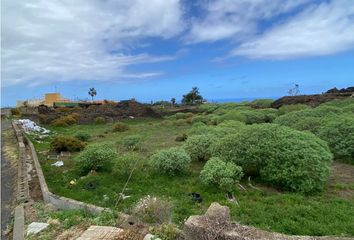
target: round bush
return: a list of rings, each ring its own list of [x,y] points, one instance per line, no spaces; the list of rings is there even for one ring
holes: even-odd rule
[[[72,115],[66,115],[68,116],[63,116],[56,119],[52,122],[52,125],[58,127],[63,127],[71,125],[76,123],[77,122],[77,118],[76,120]]]
[[[134,167],[136,161],[140,161],[141,157],[137,154],[131,152],[126,154],[125,154],[118,157],[114,160],[114,164],[112,170],[112,172],[115,176],[124,177],[128,176]],[[137,164],[135,167],[139,166],[138,165],[138,162]]]
[[[284,105],[279,108],[279,113],[282,114],[288,113],[290,112],[303,110],[311,108],[307,105],[303,104],[292,104],[290,105]]]
[[[329,120],[319,129],[318,136],[324,140],[327,141],[332,151],[337,158],[342,158],[351,160],[354,164],[354,115],[340,115],[337,117]]]
[[[237,133],[243,129],[245,127],[246,127],[245,123],[239,121],[229,120],[224,122],[223,122],[218,125],[215,127],[216,131],[220,132],[221,134],[221,136],[225,136],[226,134]]]
[[[89,140],[91,137],[91,135],[86,132],[79,132],[75,134],[75,138],[76,138],[80,140],[85,142]]]
[[[57,136],[51,141],[50,145],[51,149],[56,151],[57,152],[65,151],[74,152],[80,151],[85,148],[85,143],[74,137],[68,136]]]
[[[207,160],[211,157],[211,146],[216,140],[216,139],[213,135],[209,134],[203,134],[199,135],[195,135],[188,138],[187,139],[184,145],[184,148],[190,156],[192,160],[206,161]]]
[[[159,223],[159,224],[163,223],[170,222],[172,213],[171,208],[171,204],[168,202],[162,199],[157,197],[153,197],[149,195],[145,197],[140,199],[133,209],[132,212],[133,215],[144,222],[149,223]]]
[[[117,154],[110,145],[106,144],[94,144],[86,147],[85,150],[80,153],[76,158],[76,166],[80,172],[82,174],[86,174],[90,171],[92,170],[99,171],[105,171],[109,170],[112,165],[112,162],[116,159],[118,155]]]
[[[200,174],[200,178],[203,184],[211,186],[216,186],[221,189],[230,192],[234,189],[234,185],[239,182],[243,175],[242,168],[238,166],[231,162],[225,162],[216,157],[209,159],[204,166]]]
[[[332,156],[326,143],[311,133],[306,132],[302,132],[274,124],[258,124],[247,127],[238,134],[229,135],[224,138],[214,146],[215,155],[241,166],[247,175],[254,174],[260,175],[262,180],[285,190],[307,193],[322,190],[329,175],[329,163],[331,162]]]
[[[127,149],[130,150],[138,150],[140,146],[141,138],[139,135],[131,135],[124,137],[121,141],[122,146]]]
[[[96,117],[95,119],[95,123],[98,124],[102,124],[106,123],[106,119],[102,117]]]
[[[172,147],[174,148],[164,149],[159,151],[153,155],[152,155],[150,159],[152,167],[157,171],[161,172],[166,174],[173,175],[184,172],[187,170],[190,164],[191,160],[190,156],[187,153],[182,147]]]
[[[115,124],[113,130],[115,132],[124,132],[128,130],[129,130],[129,126],[128,125],[124,123],[119,122]]]
[[[255,108],[270,108],[272,103],[275,101],[272,99],[256,99],[254,100],[253,101],[249,103],[249,105]]]

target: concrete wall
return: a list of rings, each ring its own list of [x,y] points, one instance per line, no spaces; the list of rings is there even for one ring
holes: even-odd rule
[[[90,204],[88,204],[78,201],[64,197],[56,195],[50,192],[46,183],[40,163],[34,147],[32,143],[28,137],[24,135],[17,125],[13,123],[13,125],[19,144],[24,146],[24,141],[28,144],[33,158],[34,166],[38,176],[44,202],[51,204],[58,209],[83,209],[89,212],[96,214],[109,209],[107,209]]]

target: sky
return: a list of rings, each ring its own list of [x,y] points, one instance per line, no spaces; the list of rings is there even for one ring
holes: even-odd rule
[[[286,95],[289,89],[299,83],[301,94],[321,93],[333,87],[342,88],[354,85],[354,0],[163,0],[29,0],[3,0],[1,9],[1,106],[14,106],[17,100],[40,98],[47,92],[59,92],[65,97],[75,100],[89,99],[88,89],[93,86],[97,91],[97,99],[120,100],[134,98],[143,102],[178,99],[196,85],[204,97],[211,101],[230,99],[275,98]]]

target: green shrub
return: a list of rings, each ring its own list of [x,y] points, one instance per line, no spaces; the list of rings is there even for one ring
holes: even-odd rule
[[[77,132],[74,137],[82,141],[87,142],[91,137],[91,135],[86,132]]]
[[[199,135],[195,135],[190,137],[185,141],[184,148],[186,151],[190,156],[192,160],[203,161],[204,161],[208,160],[211,156],[211,146],[214,142],[215,144],[216,139],[213,135],[209,134],[203,134]]]
[[[46,124],[50,123],[48,119],[48,116],[44,114],[38,114],[39,122],[42,124]]]
[[[179,142],[183,142],[184,141],[188,138],[187,134],[183,133],[183,134],[176,136],[175,141]]]
[[[354,115],[350,114],[346,115],[340,115],[337,117],[330,119],[324,123],[322,127],[318,130],[318,136],[324,140],[327,141],[332,151],[337,158],[342,158],[351,160],[354,164]]]
[[[311,133],[302,132],[274,124],[258,124],[247,127],[238,134],[228,135],[215,145],[214,150],[216,155],[227,161],[240,165],[247,174],[259,174],[262,180],[285,190],[307,193],[315,192],[323,189],[329,175],[329,163],[331,162],[332,156],[326,143]]]
[[[279,108],[279,113],[282,114],[288,113],[290,112],[304,110],[309,109],[311,108],[307,105],[303,104],[293,104],[289,105],[284,105]]]
[[[200,173],[200,178],[203,184],[210,186],[215,186],[223,190],[228,192],[232,192],[235,186],[235,184],[239,182],[243,175],[242,168],[231,162],[225,162],[216,157],[209,159]]]
[[[208,113],[212,113],[219,108],[219,105],[218,104],[214,104],[206,103],[208,104],[203,104],[199,106],[199,110],[200,109],[205,112]]]
[[[113,131],[116,132],[124,132],[128,130],[129,130],[129,126],[127,124],[119,122],[115,123],[115,124],[113,128]]]
[[[176,126],[183,126],[187,124],[187,120],[185,119],[180,119],[173,121],[173,125]]]
[[[138,150],[140,148],[141,138],[139,135],[131,135],[124,137],[121,141],[122,146],[127,149],[130,150]]]
[[[170,222],[171,218],[171,204],[168,202],[162,199],[157,197],[153,197],[148,195],[149,196],[143,197],[145,198],[140,199],[133,209],[132,212],[133,215],[144,222],[149,223],[160,223],[158,224]]]
[[[11,111],[11,115],[16,116],[20,116],[21,114],[20,110],[17,108],[12,108]]]
[[[91,170],[100,171],[105,171],[109,170],[112,165],[113,161],[117,158],[117,154],[110,145],[106,144],[94,144],[86,147],[84,151],[83,151],[75,158],[76,162],[76,166],[80,173],[84,175],[91,171]]]
[[[219,118],[220,123],[224,121],[231,120],[239,121],[241,122],[245,122],[247,121],[247,117],[244,113],[244,112],[232,110],[231,110],[229,111],[228,111],[224,114],[220,116],[220,120]]]
[[[229,120],[221,123],[216,126],[214,131],[218,134],[215,134],[220,137],[223,137],[228,134],[234,134],[239,132],[244,128],[246,127],[245,123],[239,121]]]
[[[159,239],[164,240],[176,240],[178,236],[179,231],[176,225],[169,223],[165,223],[154,227],[153,226],[151,233],[158,236]]]
[[[208,117],[209,116],[201,115],[197,115],[192,118],[192,122],[193,124],[196,123],[201,122],[205,124],[209,124],[210,120]]]
[[[246,116],[246,120],[245,123],[248,124],[263,123],[267,122],[267,118],[266,115],[259,110],[254,110],[250,111],[245,111],[242,113]]]
[[[69,115],[65,116],[62,116],[57,119],[55,119],[52,123],[53,126],[60,127],[64,127],[75,124],[76,122],[77,124],[77,119],[75,119],[75,116]]]
[[[102,124],[106,123],[106,119],[103,117],[96,117],[95,119],[95,123],[98,124]]]
[[[275,101],[272,99],[256,99],[249,103],[249,105],[250,105],[255,108],[270,108],[272,103]]]
[[[186,113],[178,112],[180,113],[176,113],[174,116],[176,117],[174,118],[178,120],[179,119],[185,119],[189,117],[189,116],[191,116]]]
[[[184,172],[188,169],[189,165],[190,165],[191,159],[190,157],[182,147],[172,147],[174,148],[164,149],[159,151],[150,157],[151,164],[156,171],[167,174],[172,175],[173,175]]]
[[[138,167],[138,163],[141,159],[141,158],[138,154],[131,152],[121,155],[115,159],[114,164],[112,170],[112,172],[115,176],[124,177],[128,176],[133,169],[135,164],[135,167]],[[136,163],[137,161],[137,165]]]
[[[65,151],[74,152],[80,151],[85,148],[85,143],[74,137],[68,136],[57,136],[51,141],[50,145],[51,149],[56,151],[57,152]]]

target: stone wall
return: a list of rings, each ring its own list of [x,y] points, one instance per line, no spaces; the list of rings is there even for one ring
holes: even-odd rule
[[[327,236],[323,237],[305,236],[291,236],[283,234],[270,232],[239,224],[231,221],[228,207],[216,203],[212,203],[205,215],[189,217],[185,223],[183,231],[186,239],[191,240],[262,240],[331,240],[354,240],[354,238],[336,237],[331,237]]]

